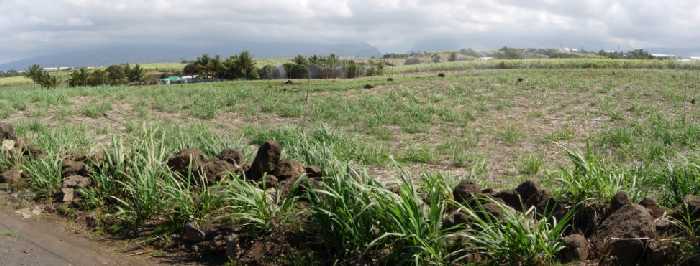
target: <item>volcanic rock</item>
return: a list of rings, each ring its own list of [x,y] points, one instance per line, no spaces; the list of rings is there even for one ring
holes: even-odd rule
[[[518,193],[514,190],[506,190],[498,192],[497,193],[493,195],[493,197],[502,201],[508,206],[511,207],[516,210],[521,211],[523,210],[523,205],[520,199],[520,197]]]
[[[565,246],[563,250],[559,254],[559,258],[562,263],[567,263],[575,261],[584,261],[588,259],[589,251],[589,244],[587,239],[582,235],[578,234],[575,234],[564,237],[563,240]]]
[[[308,166],[304,168],[306,169],[305,170],[307,177],[312,178],[321,178],[323,174],[321,168],[317,166]]]
[[[614,265],[635,265],[642,257],[645,247],[645,240],[656,238],[656,229],[653,218],[647,209],[640,205],[634,204],[628,204],[621,207],[605,219],[601,224],[592,239],[592,243],[596,249],[600,252],[601,257],[610,258],[614,261]]]
[[[12,125],[0,122],[0,142],[1,142],[5,140],[14,140],[16,141],[17,139],[14,128]]]
[[[602,259],[600,265],[621,266],[635,266],[642,260],[644,255],[645,243],[641,239],[631,238],[624,239],[612,239],[606,246],[605,253],[601,256]]]
[[[167,165],[174,171],[179,173],[184,176],[187,176],[194,172],[196,176],[201,171],[202,171],[206,162],[206,158],[200,150],[196,149],[184,149],[176,154],[168,160]]]
[[[205,174],[208,182],[211,183],[224,179],[227,176],[238,172],[239,168],[225,160],[215,159],[216,160],[207,161],[203,166]]]
[[[61,188],[61,201],[65,203],[70,203],[76,200],[75,194],[75,190],[72,188]]]
[[[648,209],[653,218],[657,219],[661,217],[665,214],[666,211],[656,203],[657,202],[652,199],[648,198],[644,198],[639,204]]]
[[[198,243],[204,240],[206,236],[205,232],[197,227],[194,223],[188,223],[183,227],[182,238],[185,242],[192,243]]]
[[[305,170],[304,165],[297,161],[291,160],[280,160],[275,169],[274,174],[280,181],[296,178],[305,174]]]
[[[1,174],[0,175],[0,183],[16,184],[21,181],[22,176],[22,172],[20,170],[16,169],[13,168],[6,171]]]
[[[84,162],[71,159],[64,159],[62,162],[62,176],[64,177],[68,177],[74,175],[88,176],[89,172],[87,166]]]
[[[252,164],[246,173],[246,177],[251,180],[259,180],[267,173],[272,173],[276,170],[280,160],[282,150],[280,145],[274,141],[267,141],[260,147],[254,160]]]
[[[615,194],[611,200],[609,209],[609,213],[612,213],[616,211],[620,208],[628,204],[630,204],[630,202],[629,198],[625,192],[620,191]]]
[[[649,241],[647,244],[646,254],[645,259],[645,263],[642,265],[672,265],[677,262],[676,259],[679,253],[677,249],[669,242]]]
[[[263,187],[266,189],[271,188],[275,188],[279,185],[279,181],[277,177],[273,175],[267,175],[262,179],[263,181]]]
[[[240,151],[232,149],[225,149],[221,151],[217,157],[218,157],[218,159],[226,161],[235,166],[240,166],[243,160],[243,155]]]
[[[454,200],[460,203],[469,205],[474,200],[481,194],[481,189],[479,185],[475,183],[468,180],[462,180],[453,190],[453,194]]]
[[[62,187],[65,188],[70,188],[77,189],[86,188],[91,185],[91,181],[89,178],[78,175],[73,175],[64,179],[63,182]]]

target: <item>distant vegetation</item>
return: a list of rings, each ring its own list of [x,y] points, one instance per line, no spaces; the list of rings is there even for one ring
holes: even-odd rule
[[[68,81],[68,85],[71,87],[88,86],[94,86],[109,85],[113,86],[136,83],[144,83],[144,71],[138,64],[132,67],[128,64],[124,65],[113,65],[106,68],[105,70],[97,69],[91,72],[87,68],[82,68],[78,70],[74,70],[70,75]]]
[[[260,68],[257,67],[256,62],[249,52],[245,51],[237,55],[231,56],[227,59],[223,59],[219,56],[210,57],[209,55],[202,55],[192,62],[188,62],[183,71],[184,75],[197,75],[202,79],[217,79],[224,80],[247,79],[276,79],[280,78],[295,79],[301,79],[312,78],[317,79],[340,78],[354,78],[362,76],[382,75],[384,68],[383,62],[377,62],[371,61],[364,63],[357,62],[353,60],[347,60],[341,59],[335,55],[323,56],[314,55],[310,57],[306,57],[302,55],[298,55],[289,62],[281,65],[276,65],[268,64]]]
[[[194,82],[200,82],[230,80],[283,79],[317,79],[354,78],[379,75],[387,73],[409,73],[427,71],[460,71],[472,69],[571,68],[678,69],[700,69],[700,64],[676,60],[648,60],[657,58],[647,51],[640,49],[625,51],[589,51],[569,48],[555,49],[512,48],[506,46],[493,51],[478,51],[469,48],[453,51],[396,53],[385,54],[381,58],[361,59],[345,59],[332,54],[325,56],[316,55],[310,56],[299,55],[293,58],[255,59],[251,53],[246,51],[228,57],[203,55],[191,61],[169,64],[155,64],[143,66],[117,65],[92,70],[84,68],[67,72],[60,69],[55,73],[47,71],[36,65],[22,73],[30,79],[45,88],[55,88],[64,82],[71,87],[82,86],[119,85],[128,84],[137,85],[157,83],[159,78],[184,75]],[[23,75],[17,71],[0,72],[0,77]],[[13,80],[11,84],[17,84],[19,80]],[[669,59],[674,57],[663,57]]]
[[[38,65],[32,65],[26,72],[25,76],[29,78],[34,82],[39,85],[43,88],[56,88],[60,83],[59,79],[55,76],[50,75],[48,71],[45,70]]]
[[[145,72],[138,64],[132,67],[130,64],[123,65],[113,65],[103,69],[88,70],[87,68],[82,68],[71,72],[66,81],[69,87],[92,86],[96,86],[109,85],[114,86],[130,84],[142,84],[144,81]],[[59,72],[53,75],[39,65],[33,65],[25,72],[25,76],[43,88],[56,88],[64,81],[58,76]]]

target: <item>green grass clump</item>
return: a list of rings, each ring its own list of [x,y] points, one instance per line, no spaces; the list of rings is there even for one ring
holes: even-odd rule
[[[29,184],[33,191],[36,192],[38,197],[42,197],[44,198],[51,197],[60,190],[63,178],[62,175],[62,159],[56,154],[48,154],[43,158],[35,160],[30,160],[23,165],[23,169],[30,178]]]
[[[284,224],[292,217],[294,208],[296,201],[296,197],[288,197],[277,191],[271,194],[259,188],[257,184],[250,182],[239,177],[234,177],[222,185],[223,193],[222,198],[223,202],[223,213],[228,214],[234,223],[239,224],[257,232],[266,232],[271,230],[274,226]]]
[[[519,142],[525,136],[523,132],[517,127],[513,125],[509,125],[504,128],[501,131],[497,132],[497,139],[509,145],[513,145]]]
[[[109,102],[104,102],[100,103],[91,103],[84,107],[81,111],[82,114],[87,117],[92,118],[96,118],[101,117],[106,115],[106,113],[112,110],[112,104]]]
[[[518,168],[519,173],[523,175],[531,176],[535,176],[540,172],[544,165],[544,160],[541,156],[533,154],[529,154],[521,159]]]
[[[572,202],[581,202],[590,200],[607,201],[618,192],[625,191],[632,201],[638,201],[642,199],[645,194],[641,181],[633,172],[607,165],[590,152],[585,155],[575,152],[567,150],[567,154],[574,167],[567,169],[562,169],[558,180],[559,184],[557,191],[559,196]]]
[[[667,162],[667,168],[659,174],[659,181],[662,185],[662,191],[664,192],[661,197],[662,204],[666,206],[676,206],[682,203],[685,196],[690,195],[700,195],[700,161],[687,161],[675,164],[671,162]]]
[[[490,202],[501,209],[501,216],[497,218],[489,214],[485,214],[479,207],[473,208],[463,206],[461,210],[474,222],[468,227],[464,235],[468,240],[466,249],[471,252],[485,256],[489,265],[554,265],[557,253],[565,247],[561,242],[561,237],[570,220],[570,215],[565,216],[562,220],[547,217],[541,218],[535,218],[533,208],[524,213],[518,212],[495,200]]]

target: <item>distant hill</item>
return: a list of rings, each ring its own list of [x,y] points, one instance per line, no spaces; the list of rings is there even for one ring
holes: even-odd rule
[[[315,54],[324,55],[334,53],[340,56],[370,57],[382,55],[378,49],[366,43],[321,44],[296,42],[292,43],[272,43],[237,42],[224,44],[204,45],[179,45],[171,43],[141,45],[137,44],[125,45],[111,45],[73,50],[49,55],[40,56],[18,60],[0,65],[0,70],[24,70],[33,64],[37,64],[47,67],[67,66],[71,67],[94,66],[101,66],[124,63],[145,63],[178,62],[184,59],[193,59],[205,53],[213,56],[218,54],[226,57],[244,50],[248,50],[256,57],[262,58],[269,57],[290,57],[298,54],[309,55]]]

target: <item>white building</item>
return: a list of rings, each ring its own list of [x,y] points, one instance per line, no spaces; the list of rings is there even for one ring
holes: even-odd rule
[[[679,58],[675,55],[669,54],[651,54],[652,57],[659,59],[674,59]]]

